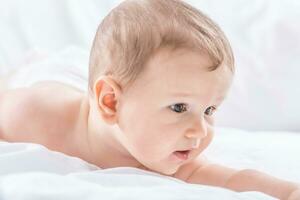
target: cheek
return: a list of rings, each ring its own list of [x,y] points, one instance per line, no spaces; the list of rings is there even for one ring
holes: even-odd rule
[[[119,115],[119,125],[124,135],[127,146],[129,148],[137,154],[144,155],[153,156],[153,157],[162,155],[160,154],[167,153],[172,150],[178,141],[182,134],[182,123],[178,123],[176,119],[157,112],[151,112],[150,106],[145,108],[145,105],[136,104],[128,106],[128,103],[121,111]]]
[[[206,120],[207,120],[208,126],[213,127],[214,125],[214,123],[215,121],[213,116],[209,117],[207,117]]]
[[[159,158],[170,153],[176,144],[177,139],[176,135],[178,135],[178,131],[172,126],[165,125],[155,119],[136,119],[136,124],[131,127],[133,132],[129,139],[132,146],[139,155],[144,156],[148,158],[154,159]]]
[[[151,149],[151,151],[163,151],[164,149],[168,149],[171,143],[172,145],[174,138],[173,136],[172,138],[172,130],[171,130],[159,123],[152,119],[147,119],[149,120],[143,121],[141,120],[139,124],[134,126],[134,132],[135,130],[134,138],[132,138],[137,146],[138,146],[142,149]]]
[[[214,136],[214,132],[212,128],[208,128],[207,136],[202,140],[199,147],[197,151],[197,155],[201,154],[209,145],[212,141]]]

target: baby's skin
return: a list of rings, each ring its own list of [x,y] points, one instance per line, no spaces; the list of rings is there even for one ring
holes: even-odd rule
[[[30,87],[2,91],[0,97],[0,139],[9,142],[28,142],[42,144],[50,149],[83,159],[104,169],[114,167],[125,166],[143,169],[174,177],[190,183],[210,185],[229,189],[240,192],[247,191],[259,191],[282,200],[300,200],[300,189],[299,184],[276,178],[256,170],[248,169],[239,170],[212,163],[201,155],[213,139],[214,131],[214,114],[226,96],[232,82],[233,74],[227,66],[221,66],[213,71],[207,70],[213,65],[206,54],[182,49],[175,50],[161,49],[146,63],[145,69],[130,86],[125,88],[111,76],[100,76],[93,87],[93,95],[62,83],[51,81],[38,82]]]

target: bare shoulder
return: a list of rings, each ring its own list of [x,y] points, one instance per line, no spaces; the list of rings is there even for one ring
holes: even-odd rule
[[[224,166],[210,161],[206,158],[200,157],[202,158],[200,158],[182,166],[175,175],[175,178],[178,178],[183,180],[189,183],[199,184],[210,185],[215,186],[226,187],[228,181],[237,171],[236,169],[229,167]]]
[[[2,100],[0,110],[1,108],[1,113],[0,117],[1,121],[1,130],[4,140],[11,141],[39,143],[49,147],[61,145],[57,141],[64,141],[64,138],[68,137],[77,120],[80,109],[80,107],[84,93],[77,89],[59,82],[49,81],[37,83],[30,87],[26,88],[20,88],[6,92],[5,96]]]
[[[44,82],[39,82],[33,85],[26,91],[28,94],[28,99],[32,102],[36,103],[36,106],[39,106],[45,113],[43,114],[55,114],[55,116],[62,116],[56,114],[62,114],[66,117],[72,117],[76,116],[77,111],[79,111],[81,100],[84,96],[84,92],[74,87],[59,82],[53,81],[42,81]]]
[[[205,155],[200,155],[200,156],[196,158],[196,159],[189,162],[181,166],[175,174],[173,175],[174,177],[185,181],[189,179],[195,171],[201,167],[207,166],[210,162]]]
[[[82,99],[84,96],[84,92],[74,87],[59,82],[51,81],[42,81],[44,82],[39,82],[33,85],[30,89],[29,95],[35,99],[30,99],[37,103],[37,104],[44,112],[44,114],[48,114],[48,116],[52,116],[53,113],[53,117],[58,119],[63,120],[64,123],[68,124],[74,120],[75,120],[79,111]]]

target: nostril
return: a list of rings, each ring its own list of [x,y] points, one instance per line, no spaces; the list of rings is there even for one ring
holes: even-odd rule
[[[201,140],[199,139],[197,139],[193,141],[193,142],[192,148],[196,148],[195,149],[199,147]]]

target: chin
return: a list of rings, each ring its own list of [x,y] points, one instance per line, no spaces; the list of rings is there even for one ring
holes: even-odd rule
[[[177,171],[179,167],[171,167],[163,169],[155,170],[156,171],[164,175],[170,176],[174,175]]]
[[[162,161],[158,161],[160,162],[154,162],[150,164],[143,164],[147,169],[154,172],[159,173],[163,175],[170,176],[174,175],[178,170],[180,168],[181,164],[177,163],[176,164],[172,163],[166,163]]]

